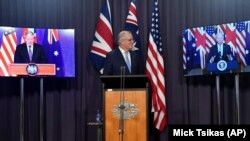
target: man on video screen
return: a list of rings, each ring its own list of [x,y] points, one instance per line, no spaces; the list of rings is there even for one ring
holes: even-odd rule
[[[36,43],[34,43],[34,38],[35,36],[33,32],[29,31],[25,33],[24,37],[25,43],[21,44],[16,47],[16,49],[14,57],[14,63],[47,63],[47,59],[43,46]]]
[[[228,45],[224,43],[224,34],[222,33],[217,33],[216,36],[216,40],[217,44],[211,47],[210,50],[208,58],[208,63],[216,63],[220,61],[221,60],[223,60],[227,62],[229,61],[233,61],[235,60],[235,56],[233,54],[231,50],[231,47]]]

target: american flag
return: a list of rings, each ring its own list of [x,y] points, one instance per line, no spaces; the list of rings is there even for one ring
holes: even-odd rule
[[[207,26],[205,27],[206,33],[206,50],[208,54],[209,52],[211,47],[216,44],[215,35],[215,30],[214,26]]]
[[[110,1],[106,0],[105,1],[102,8],[98,21],[95,33],[95,36],[90,49],[90,57],[95,68],[98,71],[102,74],[103,74],[103,69],[105,61],[106,56],[108,52],[112,51],[114,47],[113,40],[113,33],[111,25],[111,16],[109,2]]]
[[[14,56],[16,45],[17,47],[17,40],[16,33],[15,29],[9,29],[3,34],[1,47],[0,50],[0,76],[8,76],[10,75],[8,71],[8,66],[12,63],[13,63]]]
[[[160,32],[159,11],[158,0],[154,0],[153,3],[152,15],[150,31],[149,36],[149,40],[147,56],[146,63],[146,73],[150,80],[152,88],[152,112],[154,112],[154,126],[161,131],[163,130],[166,125],[167,121],[166,102],[166,97],[164,73],[164,62],[162,52],[163,54],[163,50],[162,40]]]
[[[246,33],[245,31],[246,27],[245,22],[239,22],[237,23],[236,24],[236,46],[237,54],[243,66],[247,66],[246,60],[245,60],[246,44]]]
[[[130,31],[132,34],[135,41],[134,44],[133,50],[139,51],[141,47],[140,46],[139,31],[138,25],[137,14],[136,9],[135,0],[131,0],[130,7],[129,6],[129,11],[126,21],[125,26],[125,30]]]

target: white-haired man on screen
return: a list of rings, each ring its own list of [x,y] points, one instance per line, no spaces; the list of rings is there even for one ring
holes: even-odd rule
[[[235,60],[235,56],[233,54],[231,50],[231,47],[228,45],[224,43],[224,34],[222,33],[217,33],[216,36],[216,41],[217,43],[213,46],[210,48],[210,50],[208,58],[208,63],[216,63],[220,61],[221,60],[227,61],[226,62]]]
[[[17,45],[14,57],[14,63],[47,63],[47,58],[45,53],[44,48],[43,46],[36,43],[34,43],[34,38],[35,36],[33,32],[29,31],[25,33],[24,36],[25,43]]]

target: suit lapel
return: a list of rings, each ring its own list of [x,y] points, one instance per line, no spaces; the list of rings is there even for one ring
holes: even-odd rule
[[[29,56],[27,46],[25,43],[23,46],[23,52],[26,59],[27,60],[29,61]]]
[[[125,66],[126,70],[126,73],[130,74],[128,73],[130,73],[128,69],[128,67],[121,52],[119,48],[117,50],[117,56],[119,57],[116,57],[120,59],[116,61],[119,61],[120,66]],[[132,61],[131,62],[131,73],[132,71]],[[132,58],[130,59],[132,60]]]

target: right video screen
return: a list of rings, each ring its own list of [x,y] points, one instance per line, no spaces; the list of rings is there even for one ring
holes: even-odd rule
[[[184,76],[203,75],[217,75],[222,74],[235,73],[250,72],[250,21],[241,21],[239,22],[229,23],[217,25],[209,25],[201,27],[189,28],[184,29],[182,35],[183,47],[183,64]]]

